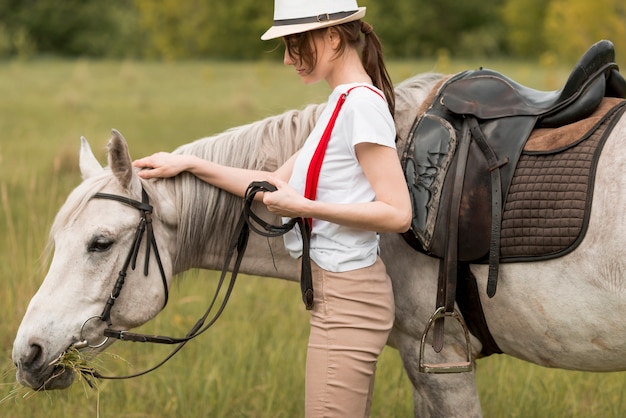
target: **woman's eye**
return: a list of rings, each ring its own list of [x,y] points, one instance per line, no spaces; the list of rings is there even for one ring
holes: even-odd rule
[[[111,248],[114,243],[114,241],[110,239],[102,237],[99,237],[94,239],[89,243],[88,248],[88,252],[103,252],[107,251]]]

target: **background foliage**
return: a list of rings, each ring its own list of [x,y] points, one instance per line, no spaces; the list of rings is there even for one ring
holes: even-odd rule
[[[36,54],[51,54],[63,56],[171,59],[190,58],[237,59],[256,59],[278,56],[280,41],[264,43],[258,38],[270,24],[273,11],[273,0],[185,0],[63,0],[0,0],[0,57],[15,56],[26,57]],[[626,6],[623,0],[463,0],[396,0],[392,1],[360,0],[359,4],[368,7],[367,20],[371,22],[382,39],[390,58],[434,57],[443,53],[458,57],[482,57],[505,56],[536,57],[546,53],[559,58],[577,58],[589,45],[600,39],[611,39],[619,50],[626,50]]]

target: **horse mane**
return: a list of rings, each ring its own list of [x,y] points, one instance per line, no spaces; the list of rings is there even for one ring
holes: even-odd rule
[[[191,154],[224,165],[257,170],[274,171],[279,167],[301,147],[311,131],[326,104],[311,104],[300,110],[293,110],[252,123],[230,129],[214,136],[203,138],[182,146],[173,152],[179,154]],[[199,264],[206,254],[223,254],[233,232],[234,227],[239,216],[242,199],[204,182],[187,173],[181,173],[175,180],[178,213],[185,214],[178,225],[177,240],[178,248],[194,248],[190,251],[179,251],[175,263],[176,271],[183,271]]]

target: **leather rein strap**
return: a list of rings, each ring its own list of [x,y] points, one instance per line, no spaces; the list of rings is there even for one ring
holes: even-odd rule
[[[145,232],[148,231],[148,240],[144,270],[144,276],[148,275],[150,251],[154,250],[164,287],[165,297],[165,305],[168,299],[168,286],[152,228],[151,216],[153,208],[149,205],[147,193],[142,188],[142,203],[122,196],[100,193],[96,193],[93,198],[114,200],[140,210],[141,216],[132,246],[100,318],[110,326],[103,331],[106,338],[114,338],[124,341],[157,343],[162,344],[179,344],[164,360],[155,366],[142,372],[124,376],[107,376],[95,371],[93,377],[103,379],[127,379],[144,375],[157,369],[167,362],[188,342],[210,328],[222,314],[231,295],[247,244],[250,230],[267,237],[275,237],[285,234],[296,225],[300,227],[303,238],[303,248],[301,284],[303,299],[308,310],[313,306],[312,278],[309,254],[310,230],[303,218],[293,218],[288,223],[278,226],[267,223],[252,211],[252,203],[257,192],[272,192],[276,190],[275,186],[267,182],[253,182],[247,189],[241,214],[228,247],[220,278],[212,301],[204,314],[183,338],[153,335],[139,334],[111,328],[112,324],[110,312],[124,284],[128,267],[135,268],[137,255]],[[235,251],[237,253],[226,292],[220,306],[213,316],[209,319],[225,281]]]
[[[256,215],[251,209],[254,196],[257,192],[271,192],[276,191],[276,187],[265,181],[261,181],[251,183],[246,193],[245,203],[239,225],[246,230],[248,227],[261,236],[270,237],[277,237],[285,234],[298,225],[301,232],[303,243],[301,274],[300,283],[301,287],[302,299],[307,310],[312,310],[314,298],[310,254],[310,242],[311,232],[310,223],[306,222],[303,218],[292,218],[286,223],[280,226],[271,225]],[[259,229],[256,225],[260,226],[263,229]]]

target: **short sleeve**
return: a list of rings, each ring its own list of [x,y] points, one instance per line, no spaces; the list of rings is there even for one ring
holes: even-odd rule
[[[337,125],[341,126],[344,131],[342,136],[351,142],[351,149],[360,143],[373,143],[390,147],[395,149],[396,131],[394,122],[388,108],[387,103],[381,96],[372,91],[368,88],[359,88],[352,91],[345,102],[344,107],[340,116],[343,120],[338,119]]]

